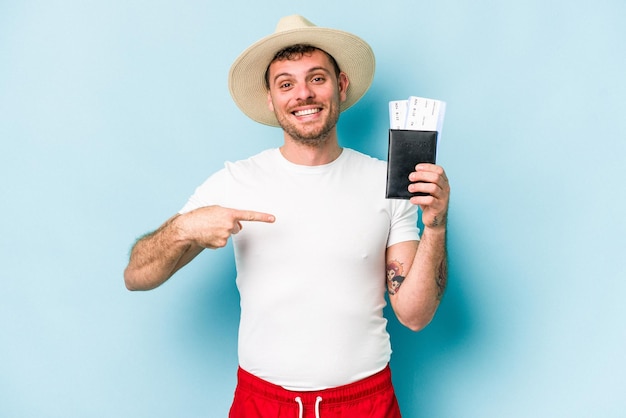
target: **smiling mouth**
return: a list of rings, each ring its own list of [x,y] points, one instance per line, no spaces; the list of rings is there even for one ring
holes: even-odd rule
[[[310,108],[312,109],[308,109],[292,112],[295,116],[305,116],[315,114],[320,112],[322,110],[319,108]]]

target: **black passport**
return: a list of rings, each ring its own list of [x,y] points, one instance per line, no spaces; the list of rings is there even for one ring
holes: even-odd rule
[[[410,173],[414,171],[415,166],[420,163],[436,163],[436,158],[437,140],[438,132],[434,131],[422,131],[389,129],[389,135],[386,198],[393,199],[409,199],[414,196],[425,195],[422,193],[409,193],[408,188],[410,182],[408,177]]]

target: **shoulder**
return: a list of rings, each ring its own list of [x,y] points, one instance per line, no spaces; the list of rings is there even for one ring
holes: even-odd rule
[[[278,157],[279,152],[277,148],[273,148],[271,149],[267,149],[245,159],[234,161],[229,161],[225,162],[224,168],[227,170],[231,169],[257,169],[264,166],[272,166],[275,162]]]
[[[368,170],[386,170],[387,165],[386,161],[381,160],[350,148],[345,148],[344,151],[346,164],[353,166],[362,168]]]
[[[371,188],[376,188],[385,187],[387,167],[387,163],[383,161],[352,149],[344,149],[345,156],[342,170],[342,174],[348,178],[358,178],[360,183],[367,184]]]
[[[245,159],[225,162],[224,167],[210,175],[195,191],[180,213],[203,206],[218,205],[233,207],[239,205],[238,199],[247,196],[250,189],[258,186],[259,182],[263,182],[276,165],[275,160],[277,150],[269,149]]]
[[[279,153],[278,149],[269,149],[260,152],[257,154],[244,159],[225,162],[223,168],[216,173],[220,178],[224,178],[238,179],[262,176],[268,174],[274,173],[278,165],[278,157]]]

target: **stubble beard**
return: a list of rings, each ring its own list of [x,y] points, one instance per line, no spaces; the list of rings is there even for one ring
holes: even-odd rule
[[[320,147],[326,143],[337,123],[339,119],[339,110],[338,106],[331,106],[327,119],[320,128],[312,129],[307,129],[306,123],[304,126],[293,123],[289,120],[287,116],[276,114],[277,121],[286,134],[290,136],[295,141],[309,147],[316,148]],[[310,103],[303,103],[306,105]]]

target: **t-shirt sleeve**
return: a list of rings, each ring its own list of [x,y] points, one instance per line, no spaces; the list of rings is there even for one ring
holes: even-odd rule
[[[184,214],[199,208],[212,205],[224,205],[220,198],[225,196],[224,190],[227,186],[226,183],[230,180],[226,169],[222,169],[213,174],[200,185],[196,188],[194,193],[189,198],[185,205],[179,210],[178,214]]]
[[[413,205],[407,200],[392,200],[392,214],[389,237],[387,243],[387,247],[389,247],[400,242],[419,240],[419,228],[417,227],[418,213],[417,206]]]

